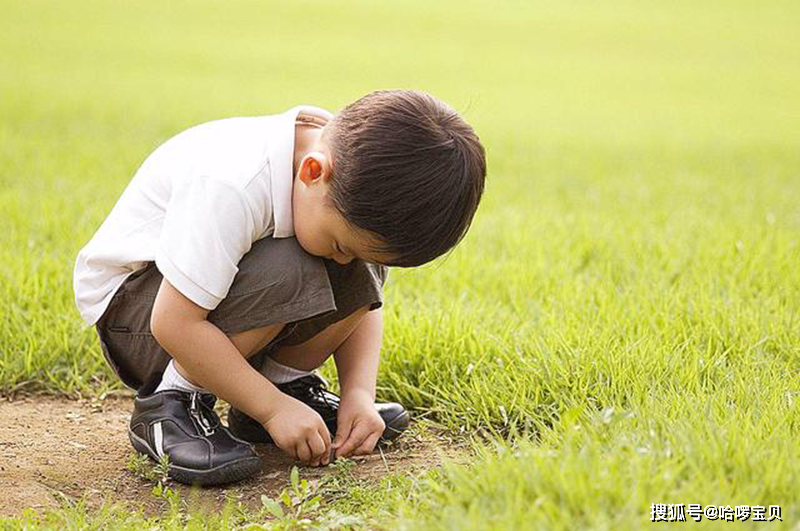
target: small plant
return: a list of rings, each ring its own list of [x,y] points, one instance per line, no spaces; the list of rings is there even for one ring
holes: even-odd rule
[[[332,510],[321,514],[316,514],[321,504],[321,497],[318,493],[323,482],[300,479],[298,467],[294,466],[291,471],[289,487],[283,489],[279,495],[274,499],[264,495],[260,496],[264,510],[276,520],[270,521],[268,526],[248,527],[248,529],[305,530],[330,530],[346,528],[364,524],[363,519],[357,516],[344,515]],[[339,467],[348,466],[343,463]]]
[[[284,488],[275,500],[265,495],[261,496],[262,505],[270,514],[280,521],[291,521],[299,524],[309,522],[306,517],[319,507],[321,497],[315,493],[317,483],[311,484],[306,479],[300,480],[298,467],[294,466],[290,472],[290,488]]]
[[[181,503],[180,493],[166,485],[161,480],[152,488],[152,494],[154,497],[162,499],[167,502],[170,508],[170,515],[179,515],[181,511],[180,501]]]
[[[355,462],[351,459],[341,457],[335,460],[329,466],[336,470],[337,474],[344,475],[349,475],[352,471],[355,466]]]
[[[154,482],[165,483],[169,482],[169,458],[166,454],[161,457],[158,463],[153,464],[147,455],[137,453],[131,453],[126,464],[126,469],[138,477],[145,480]]]
[[[155,481],[155,477],[153,472],[153,468],[148,457],[146,455],[135,452],[130,454],[125,466],[125,468],[139,478],[151,481]]]
[[[166,484],[169,480],[169,472],[170,464],[168,455],[164,454],[160,458],[158,463],[153,467],[153,471],[157,478],[160,483]]]

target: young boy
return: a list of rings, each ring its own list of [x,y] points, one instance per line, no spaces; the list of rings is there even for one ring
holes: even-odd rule
[[[244,479],[259,471],[259,460],[250,442],[271,442],[290,455],[315,467],[338,457],[372,452],[379,439],[393,439],[408,426],[409,415],[399,403],[374,404],[382,331],[382,289],[389,266],[409,267],[424,264],[452,249],[466,234],[483,192],[486,169],[484,150],[472,128],[452,109],[425,92],[394,90],[369,93],[334,116],[317,107],[299,106],[278,115],[222,119],[192,127],[162,144],[145,160],[98,231],[77,256],[73,285],[81,318],[96,328],[104,356],[125,384],[137,390],[128,436],[136,450],[155,459],[169,455],[171,476],[180,483],[217,484]],[[313,372],[333,353],[338,373],[342,398],[326,390],[324,381]],[[213,410],[217,396],[231,404],[227,429]]]

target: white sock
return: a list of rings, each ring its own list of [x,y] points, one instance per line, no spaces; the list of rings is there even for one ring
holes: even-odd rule
[[[187,392],[201,392],[206,391],[204,388],[197,386],[182,376],[177,370],[174,365],[174,360],[171,360],[165,370],[162,376],[162,379],[155,392],[171,389],[181,390]]]
[[[275,384],[283,384],[311,374],[314,372],[312,371],[305,371],[286,366],[276,361],[269,356],[265,356],[264,362],[260,372],[271,382]]]

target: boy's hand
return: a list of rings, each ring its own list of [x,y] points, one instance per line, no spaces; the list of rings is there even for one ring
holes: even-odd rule
[[[283,395],[280,402],[276,404],[275,411],[269,419],[263,423],[276,445],[283,451],[312,466],[328,465],[330,459],[331,451],[331,443],[329,431],[319,414],[303,403],[287,395]]]
[[[339,408],[337,423],[337,432],[332,445],[336,458],[352,455],[362,455],[371,453],[385,428],[385,423],[375,408],[374,401],[368,393],[350,393],[342,396]]]

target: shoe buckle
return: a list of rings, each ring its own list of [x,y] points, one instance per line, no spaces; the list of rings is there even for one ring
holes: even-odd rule
[[[206,417],[202,413],[198,405],[199,397],[199,393],[191,393],[189,412],[193,419],[195,419],[197,425],[206,437],[215,433],[215,428],[211,426]]]

